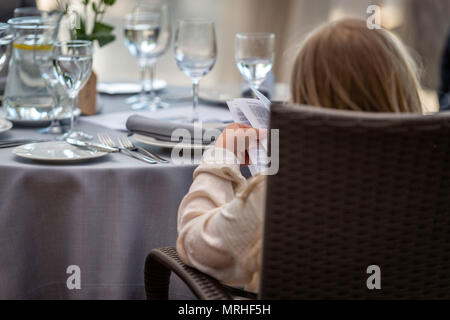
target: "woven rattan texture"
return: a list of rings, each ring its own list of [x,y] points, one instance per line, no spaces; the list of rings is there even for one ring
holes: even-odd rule
[[[182,279],[199,299],[210,300],[218,300],[231,299],[231,297],[222,285],[216,280],[184,264],[178,256],[175,248],[171,247],[153,249],[147,258],[145,268],[145,283],[147,298],[154,300],[163,300],[168,299],[168,291],[170,272],[171,270]]]
[[[280,129],[280,145],[279,149],[280,169],[277,175],[268,177],[267,205],[264,232],[263,266],[260,299],[320,299],[367,299],[450,298],[450,114],[433,116],[366,115],[361,113],[328,111],[321,108],[281,105],[274,104],[272,108],[271,128]],[[366,268],[371,265],[378,265],[381,269],[381,290],[368,290]]]

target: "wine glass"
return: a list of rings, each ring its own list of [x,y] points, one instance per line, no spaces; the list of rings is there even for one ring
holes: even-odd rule
[[[141,76],[141,83],[142,87],[139,95],[128,98],[127,102],[133,104],[132,109],[146,109],[155,110],[160,107],[168,107],[168,103],[162,102],[160,98],[156,96],[154,88],[154,83],[155,65],[158,58],[166,52],[170,44],[171,32],[168,8],[165,4],[152,6],[147,4],[134,9],[132,13],[126,15],[124,29],[125,43],[130,53],[137,58]],[[150,71],[150,83],[149,95],[146,91],[146,71]]]
[[[12,38],[11,34],[10,33],[9,25],[6,23],[0,23],[0,71],[1,71],[8,60],[9,55],[10,51],[10,46]]]
[[[197,122],[199,119],[197,111],[198,101],[199,82],[202,77],[211,71],[216,62],[217,54],[217,47],[214,23],[212,21],[198,20],[178,20],[176,29],[174,50],[176,62],[178,66],[186,75],[192,79],[193,85],[193,101],[192,118],[191,122]]]
[[[271,33],[240,33],[236,35],[235,44],[235,59],[239,70],[244,79],[248,82],[251,88],[258,90],[260,86],[264,81],[267,75],[271,70],[273,65],[274,57],[275,35]]]
[[[76,100],[79,92],[86,84],[91,74],[92,68],[93,46],[91,41],[83,40],[74,40],[70,41],[58,42],[54,44],[53,51],[53,66],[55,75],[59,82],[65,89],[72,102],[72,107],[70,121],[70,130],[58,139],[65,139],[69,137],[80,139],[89,139],[93,137],[80,131],[74,131],[74,114],[76,107]]]

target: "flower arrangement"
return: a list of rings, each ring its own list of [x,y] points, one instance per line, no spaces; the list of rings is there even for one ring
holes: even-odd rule
[[[59,5],[60,10],[65,14],[74,15],[76,22],[75,27],[71,30],[71,38],[74,40],[89,40],[93,42],[97,41],[98,45],[102,47],[114,41],[115,37],[113,33],[114,26],[104,23],[103,19],[108,8],[113,6],[117,0],[82,0],[83,9],[82,12],[72,11],[69,7],[68,1],[64,3],[60,2]],[[88,23],[89,17],[93,17],[93,21]]]
[[[117,0],[81,0],[83,7],[80,13],[69,4],[70,0],[58,0],[58,6],[57,10],[67,17],[69,21],[70,38],[73,40],[88,40],[93,42],[97,42],[100,48],[114,41],[115,37],[113,33],[114,27],[102,21],[108,8],[113,6]],[[78,105],[84,115],[94,115],[97,111],[97,88],[97,76],[93,70],[88,82],[78,95]]]

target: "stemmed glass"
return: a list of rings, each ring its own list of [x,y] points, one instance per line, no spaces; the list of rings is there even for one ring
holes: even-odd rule
[[[192,79],[193,85],[193,105],[191,122],[197,122],[199,119],[197,111],[198,101],[199,82],[202,77],[211,71],[216,61],[217,55],[217,47],[214,23],[212,21],[198,20],[178,20],[175,36],[175,43],[174,47],[175,57],[178,66],[186,75]]]
[[[72,105],[70,121],[70,130],[58,139],[65,139],[69,137],[79,139],[89,139],[93,137],[91,135],[78,131],[74,131],[74,113],[76,109],[76,102],[79,91],[85,86],[91,74],[92,68],[93,46],[91,41],[81,40],[71,40],[73,41],[57,42],[53,47],[53,65],[55,74],[59,82],[66,90],[68,97],[72,100]]]
[[[127,102],[133,104],[132,109],[146,109],[155,110],[161,107],[163,108],[168,107],[168,103],[162,102],[160,98],[156,96],[154,88],[155,65],[158,58],[167,51],[170,43],[171,31],[168,9],[166,4],[152,6],[148,5],[140,6],[134,9],[132,13],[126,15],[124,29],[125,43],[130,53],[137,58],[140,71],[142,88],[139,95],[128,98]],[[146,87],[146,71],[150,70],[149,94],[147,94]]]
[[[235,42],[235,58],[237,66],[242,76],[249,84],[252,89],[258,90],[260,86],[264,81],[267,75],[272,69],[274,59],[275,35],[271,33],[240,33],[236,35]]]

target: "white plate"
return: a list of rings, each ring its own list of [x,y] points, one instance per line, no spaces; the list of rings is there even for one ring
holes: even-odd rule
[[[136,82],[125,82],[112,81],[108,82],[99,82],[97,85],[97,92],[113,95],[128,94],[138,94],[141,90],[141,84]],[[160,90],[166,87],[167,83],[163,80],[159,79],[155,79],[153,83],[154,90]]]
[[[0,133],[5,132],[9,130],[13,127],[13,124],[9,121],[5,119],[0,118]]]
[[[175,147],[176,146],[180,148],[187,149],[191,149],[196,150],[201,149],[205,149],[209,147],[209,145],[193,144],[189,144],[187,143],[185,144],[177,142],[159,140],[152,137],[147,136],[138,134],[134,134],[133,137],[135,140],[146,145],[157,147],[165,148],[169,148],[171,149]]]
[[[69,144],[63,141],[51,141],[49,142],[33,143],[17,147],[11,151],[16,155],[23,158],[46,162],[62,163],[71,162],[78,162],[101,157],[109,154],[107,153],[89,149],[80,148]]]
[[[30,127],[44,127],[50,124],[50,120],[30,120],[18,119],[8,118],[8,120],[19,126]],[[60,121],[69,120],[70,118],[70,112],[65,112],[60,114],[59,114],[57,118]],[[78,108],[77,108],[74,113],[75,118],[76,117],[80,116],[81,112],[82,111]]]

